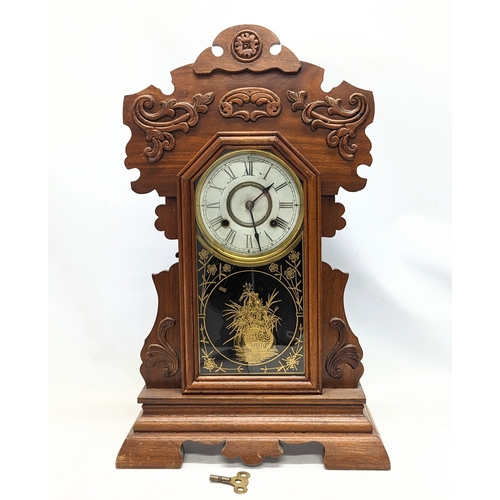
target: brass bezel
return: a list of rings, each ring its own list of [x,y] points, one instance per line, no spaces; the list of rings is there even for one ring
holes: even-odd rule
[[[222,154],[205,170],[203,174],[195,183],[195,207],[196,233],[197,239],[211,251],[216,256],[223,261],[236,265],[247,267],[259,266],[268,264],[280,258],[293,249],[301,238],[303,230],[304,208],[304,194],[302,182],[290,166],[277,156],[269,151],[257,149],[241,149]],[[276,247],[271,250],[257,254],[245,254],[232,251],[224,247],[211,236],[203,221],[200,211],[200,204],[201,188],[212,171],[221,163],[233,156],[237,156],[243,154],[248,154],[258,156],[265,156],[283,167],[293,180],[296,186],[300,202],[300,208],[298,217],[295,226],[285,240]]]

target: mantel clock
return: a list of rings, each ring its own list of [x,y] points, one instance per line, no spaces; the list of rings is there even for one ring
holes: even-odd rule
[[[333,237],[345,224],[342,205],[334,200],[340,186],[351,192],[362,189],[367,181],[356,174],[359,164],[371,164],[370,143],[364,131],[374,116],[373,94],[344,83],[325,95],[320,89],[324,70],[298,60],[286,46],[275,56],[269,49],[280,42],[271,31],[256,25],[239,25],[221,32],[213,43],[224,50],[219,58],[208,47],[195,62],[171,72],[175,90],[169,97],[153,86],[124,99],[124,122],[133,132],[127,147],[126,167],[139,169],[140,177],[131,185],[138,194],[156,190],[165,201],[157,209],[156,228],[179,242],[179,263],[153,277],[158,295],[158,315],[141,353],[141,371],[146,385],[138,397],[143,409],[118,454],[117,468],[179,468],[183,460],[183,443],[188,440],[208,444],[224,444],[222,454],[229,458],[239,457],[247,465],[258,465],[264,458],[282,455],[282,443],[297,444],[315,441],[323,444],[326,469],[390,469],[389,459],[366,406],[365,396],[359,381],[363,372],[361,346],[346,321],[343,303],[347,275],[321,261],[321,237]]]

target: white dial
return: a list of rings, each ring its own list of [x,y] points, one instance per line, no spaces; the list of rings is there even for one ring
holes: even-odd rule
[[[295,241],[300,232],[303,218],[303,193],[300,181],[290,168],[274,155],[260,151],[246,150],[227,154],[216,161],[196,183],[196,211],[198,228],[202,238],[218,253],[224,258],[243,264],[251,265],[272,260],[279,254],[286,252]]]

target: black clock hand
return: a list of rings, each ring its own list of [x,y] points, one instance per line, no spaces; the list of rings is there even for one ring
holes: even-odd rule
[[[260,238],[258,233],[256,227],[253,215],[252,209],[250,209],[250,213],[252,221],[253,226],[254,228],[254,232],[255,238],[257,242],[259,247],[259,251],[261,251]]]
[[[273,182],[272,184],[262,190],[262,192],[252,201],[252,205],[262,196],[268,192],[270,188],[275,184]]]
[[[263,188],[262,192],[252,201],[250,201],[246,203],[246,207],[250,212],[251,217],[253,226],[254,228],[254,235],[259,247],[259,251],[262,251],[260,243],[260,237],[257,231],[256,225],[254,219],[252,210],[256,201],[270,190],[270,189],[274,184],[273,182],[272,184],[265,188]]]
[[[249,210],[251,217],[252,223],[254,230],[254,235],[259,247],[259,251],[261,251],[260,238],[259,234],[258,234],[253,214],[252,210],[253,206],[253,202],[247,202],[245,207]]]

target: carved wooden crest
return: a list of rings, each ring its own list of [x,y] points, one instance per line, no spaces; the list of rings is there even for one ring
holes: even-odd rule
[[[217,131],[264,131],[279,130],[290,142],[300,145],[300,152],[322,173],[322,195],[335,196],[340,186],[349,191],[357,191],[365,186],[366,181],[357,175],[357,167],[362,164],[371,165],[370,144],[364,129],[373,121],[374,105],[372,93],[343,82],[326,94],[320,87],[323,79],[323,69],[312,64],[299,61],[293,53],[284,46],[276,56],[271,53],[271,47],[280,43],[275,34],[262,26],[234,26],[221,33],[213,42],[224,50],[220,57],[215,56],[210,47],[203,51],[194,63],[172,71],[173,94],[167,96],[153,86],[125,98],[124,109],[132,111],[123,117],[133,133],[127,148],[126,167],[139,169],[141,176],[131,185],[136,192],[145,193],[156,189],[161,196],[176,197],[176,175],[189,162],[193,150],[201,150]],[[186,151],[185,142],[189,142],[189,152]]]

